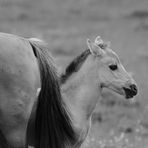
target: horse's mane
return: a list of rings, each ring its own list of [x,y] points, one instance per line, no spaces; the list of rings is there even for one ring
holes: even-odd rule
[[[35,55],[38,61],[39,69],[40,69],[41,85],[41,90],[38,97],[35,120],[35,148],[65,148],[67,144],[68,145],[74,145],[77,140],[77,136],[73,127],[69,112],[68,111],[62,99],[62,97],[60,91],[59,83],[59,79],[57,75],[55,66],[53,64],[52,59],[46,47],[38,41],[33,40],[29,40]]]
[[[81,67],[84,62],[90,53],[90,50],[88,49],[86,50],[81,54],[74,59],[67,67],[65,71],[66,72],[62,74],[61,77],[60,82],[61,80],[61,84],[65,83],[66,81],[73,73],[78,71]]]

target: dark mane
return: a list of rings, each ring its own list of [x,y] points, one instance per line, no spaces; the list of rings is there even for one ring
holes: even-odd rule
[[[60,94],[59,80],[57,75],[56,70],[52,63],[52,59],[47,49],[46,48],[41,46],[38,42],[30,40],[31,41],[29,41],[31,45],[35,55],[38,61],[40,71],[41,83],[41,90],[39,94],[38,99],[36,111],[36,115],[34,119],[35,127],[35,148],[64,148],[68,145],[74,145],[77,140],[77,136],[74,129],[72,125],[72,122],[70,118],[70,115],[62,99],[61,92]]]
[[[88,49],[83,52],[82,53],[82,54],[75,58],[67,67],[64,74],[61,75],[61,84],[65,83],[66,81],[73,73],[78,71],[81,67],[84,62],[90,53],[90,50]]]

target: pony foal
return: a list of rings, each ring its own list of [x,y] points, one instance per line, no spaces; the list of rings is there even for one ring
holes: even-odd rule
[[[70,108],[73,119],[73,125],[82,133],[79,135],[83,135],[83,141],[87,134],[90,127],[91,120],[91,116],[98,101],[101,97],[102,89],[105,87],[121,95],[124,95],[127,99],[131,98],[137,94],[137,88],[136,84],[134,80],[126,71],[120,61],[116,53],[111,50],[108,43],[104,43],[100,37],[97,37],[94,43],[87,39],[88,49],[89,50],[85,50],[82,54],[72,61],[70,65],[66,68],[65,72],[61,76],[61,89],[63,96],[66,100],[66,104]]]

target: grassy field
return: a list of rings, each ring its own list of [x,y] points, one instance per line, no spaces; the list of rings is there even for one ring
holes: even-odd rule
[[[43,39],[49,43],[49,48],[56,60],[58,66],[62,69],[76,56],[80,54],[86,47],[86,38],[93,38],[97,35],[99,35],[104,39],[111,42],[112,49],[118,54],[127,70],[131,71],[134,75],[139,87],[139,93],[134,102],[127,101],[123,98],[104,89],[103,99],[99,102],[92,119],[93,122],[90,134],[82,146],[84,148],[148,148],[148,1],[146,0],[0,0],[0,31],[20,35],[26,37],[37,37]]]

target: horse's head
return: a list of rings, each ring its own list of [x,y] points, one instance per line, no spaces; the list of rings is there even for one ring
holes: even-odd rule
[[[116,53],[111,50],[108,43],[104,43],[99,36],[95,40],[95,42],[91,42],[88,38],[87,43],[91,53],[94,58],[98,71],[98,78],[100,82],[100,86],[101,88],[105,87],[108,88],[121,95],[124,95],[127,99],[130,98],[134,97],[137,93],[137,86],[134,80],[131,75],[127,72],[121,63]]]

